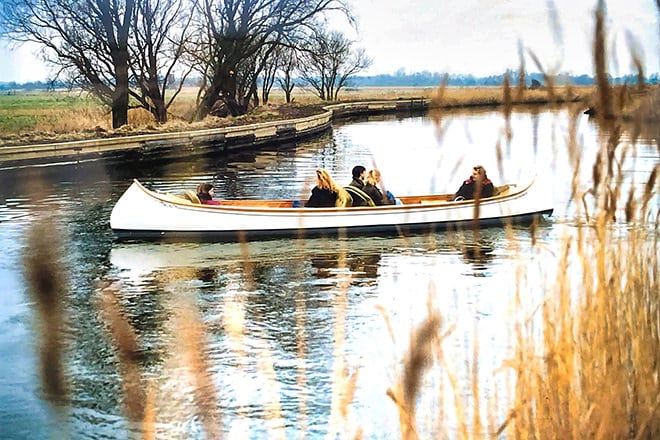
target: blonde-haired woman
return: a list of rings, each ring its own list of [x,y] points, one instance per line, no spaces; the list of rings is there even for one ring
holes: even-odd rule
[[[387,196],[384,196],[381,190],[382,185],[381,178],[381,172],[377,169],[372,169],[367,174],[365,178],[365,185],[363,189],[364,192],[369,195],[376,205],[395,204],[394,196],[390,192],[386,192]]]
[[[347,192],[346,190],[338,186],[332,178],[327,170],[320,168],[316,170],[317,182],[316,186],[312,189],[312,193],[308,201],[306,202],[305,207],[344,207],[351,206],[352,202],[351,196]]]
[[[369,170],[365,177],[365,184],[363,190],[373,201],[377,205],[382,205],[385,203],[383,195],[379,187],[380,185],[381,177],[380,173],[377,169]]]

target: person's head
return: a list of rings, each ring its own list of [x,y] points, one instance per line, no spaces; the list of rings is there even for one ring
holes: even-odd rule
[[[198,185],[197,189],[197,193],[200,194],[207,194],[212,196],[214,192],[214,188],[213,184],[209,183],[202,183]]]
[[[380,183],[381,177],[379,170],[375,169],[373,169],[368,171],[365,178],[365,183],[376,186]]]
[[[334,181],[327,170],[323,168],[316,169],[317,183],[317,187],[324,189],[334,190],[336,185]]]
[[[359,180],[363,179],[366,173],[366,169],[364,166],[358,165],[352,169],[352,175],[353,179]]]
[[[472,175],[472,179],[480,181],[483,180],[487,178],[486,171],[484,167],[480,165],[477,165],[473,167]]]

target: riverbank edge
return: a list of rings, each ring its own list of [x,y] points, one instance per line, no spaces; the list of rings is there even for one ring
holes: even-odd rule
[[[108,153],[133,150],[150,151],[167,147],[188,150],[203,146],[222,152],[228,152],[294,141],[330,130],[332,121],[358,116],[365,116],[386,113],[396,113],[426,111],[431,108],[492,107],[502,106],[502,102],[493,102],[465,105],[434,105],[431,98],[400,98],[394,99],[360,101],[331,104],[323,107],[324,112],[317,115],[291,119],[286,119],[235,126],[175,132],[168,132],[60,142],[50,142],[0,147],[0,161],[5,166],[24,164],[36,164],[56,160],[79,161],[94,159]],[[539,105],[550,104],[546,99],[536,102],[525,102],[526,105]],[[578,97],[571,102],[579,101]]]

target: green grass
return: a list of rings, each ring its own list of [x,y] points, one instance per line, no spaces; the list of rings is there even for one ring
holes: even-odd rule
[[[96,99],[86,94],[79,92],[65,92],[57,91],[55,92],[41,91],[39,92],[11,92],[0,95],[0,111],[7,111],[18,112],[27,110],[32,111],[55,109],[76,109],[99,105]]]

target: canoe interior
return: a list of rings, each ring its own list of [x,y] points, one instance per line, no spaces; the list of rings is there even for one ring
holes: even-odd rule
[[[283,200],[234,200],[224,199],[220,200],[221,206],[251,207],[260,208],[293,208],[297,201],[299,207],[303,206],[305,201]],[[433,195],[407,196],[397,197],[403,205],[429,204],[446,203],[452,202],[453,194],[437,194]],[[181,194],[159,193],[155,193],[160,198],[167,201],[183,204],[187,204],[194,205],[200,203],[193,191],[187,191]],[[511,193],[511,185],[496,186],[496,195],[489,199],[495,199],[503,197]],[[213,207],[217,205],[203,205],[206,207]],[[468,200],[464,202],[473,202]]]

